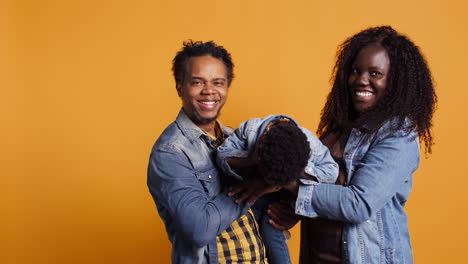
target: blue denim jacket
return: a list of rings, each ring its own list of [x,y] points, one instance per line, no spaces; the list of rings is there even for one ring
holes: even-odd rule
[[[230,175],[240,179],[242,177],[231,169],[227,161],[227,157],[247,157],[250,153],[254,151],[257,142],[259,138],[264,132],[269,123],[278,120],[282,118],[286,118],[299,127],[306,136],[310,144],[311,152],[309,160],[305,170],[307,174],[315,176],[319,182],[328,183],[335,183],[338,176],[338,165],[333,159],[327,147],[323,145],[319,139],[308,130],[299,126],[295,120],[290,117],[283,115],[271,115],[264,118],[256,118],[245,121],[234,132],[222,145],[218,147],[218,152],[217,161],[221,168]],[[307,182],[314,182],[309,180]]]
[[[395,123],[389,120],[377,131],[367,136],[359,130],[353,129],[346,144],[343,157],[345,162],[347,175],[347,186],[324,184],[311,185],[304,184],[299,187],[299,192],[296,204],[296,213],[302,215],[310,217],[320,216],[345,222],[343,233],[343,253],[344,263],[360,264],[389,263],[407,264],[413,262],[406,214],[403,210],[411,190],[413,173],[417,169],[420,157],[418,136],[414,131],[409,134],[402,131],[391,133],[389,128]]]
[[[178,115],[176,121],[166,128],[153,147],[149,162],[147,184],[155,202],[160,216],[164,222],[169,239],[172,244],[172,263],[193,264],[218,263],[216,236],[229,227],[232,222],[238,219],[247,212],[248,208],[243,204],[237,205],[231,197],[226,196],[221,183],[221,173],[215,165],[215,148],[211,143],[210,138],[187,117],[182,109]],[[233,131],[229,128],[223,127],[226,135]]]

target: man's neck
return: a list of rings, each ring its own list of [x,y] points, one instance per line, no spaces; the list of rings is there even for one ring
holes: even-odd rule
[[[214,121],[207,124],[197,124],[198,127],[207,133],[208,133],[214,136],[216,135],[215,132],[216,121]]]

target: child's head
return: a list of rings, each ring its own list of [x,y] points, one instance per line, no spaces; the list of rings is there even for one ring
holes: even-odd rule
[[[383,26],[366,29],[350,37],[339,46],[336,63],[333,72],[333,86],[323,110],[322,118],[317,132],[320,136],[327,131],[331,131],[350,126],[359,127],[366,125],[377,129],[385,121],[392,118],[396,118],[401,122],[393,129],[397,130],[403,128],[405,118],[409,118],[413,123],[410,127],[404,127],[409,131],[415,128],[425,143],[429,151],[432,144],[432,138],[430,133],[431,121],[436,101],[436,97],[432,82],[432,77],[427,64],[418,47],[407,37],[399,33],[389,26]],[[360,67],[359,61],[367,61],[372,62],[379,55],[388,63],[388,67],[384,69],[385,79],[380,85],[385,88],[379,92],[376,82],[371,82],[382,76],[378,69]],[[371,62],[367,66],[373,66]]]
[[[266,182],[273,185],[284,185],[294,180],[298,179],[300,174],[306,167],[310,152],[310,147],[306,136],[298,126],[290,122],[273,122],[260,138],[257,143],[256,154],[258,161],[258,168],[259,172]]]

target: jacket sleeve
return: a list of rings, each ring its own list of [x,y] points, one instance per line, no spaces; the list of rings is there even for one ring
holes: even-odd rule
[[[256,143],[256,134],[258,126],[261,121],[260,119],[251,119],[242,123],[234,132],[234,133],[227,138],[225,140],[217,149],[217,163],[224,172],[228,175],[236,178],[240,180],[242,179],[242,176],[237,173],[229,164],[226,160],[230,157],[248,157],[250,153],[254,150]]]
[[[418,139],[414,134],[404,136],[400,135],[389,135],[375,142],[369,149],[358,165],[354,167],[354,171],[348,186],[342,186],[330,184],[306,185],[301,185],[296,203],[296,213],[310,217],[321,216],[346,222],[357,223],[363,222],[367,220],[378,211],[382,209],[402,187],[402,185],[407,184],[412,174],[418,167],[420,154]]]
[[[302,131],[306,135],[310,145],[311,153],[305,171],[308,174],[316,177],[320,183],[335,183],[337,179],[338,175],[338,164],[334,161],[328,148],[324,145],[321,142],[317,137],[308,130],[301,127]]]
[[[244,204],[238,205],[234,202],[234,198],[221,193],[209,200],[204,188],[195,174],[187,157],[179,150],[174,147],[168,147],[155,148],[151,154],[148,169],[148,179],[147,183],[150,191],[159,209],[164,208],[171,219],[164,219],[164,221],[173,221],[172,225],[177,231],[182,233],[185,238],[194,243],[197,247],[201,247],[211,242],[219,234],[229,227],[230,224],[247,212],[248,208]],[[219,178],[217,169],[214,168],[209,174]]]

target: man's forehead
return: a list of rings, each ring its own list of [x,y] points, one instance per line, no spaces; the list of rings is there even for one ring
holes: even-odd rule
[[[185,73],[187,78],[212,79],[227,79],[227,71],[226,67],[221,59],[215,58],[211,56],[202,56],[200,57],[194,57],[190,58],[190,59],[186,65],[186,69]]]
[[[187,68],[199,67],[203,68],[208,67],[217,67],[221,68],[226,69],[226,66],[221,58],[217,58],[213,57],[210,55],[205,55],[207,56],[202,56],[190,57],[186,64],[188,66]]]
[[[190,79],[195,80],[205,80],[207,79],[201,76],[191,75],[193,76],[189,76]],[[226,78],[224,77],[216,77],[212,78],[212,80],[226,80]]]

